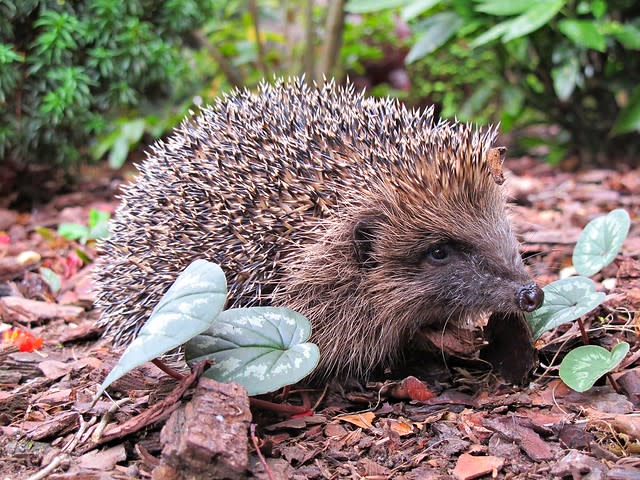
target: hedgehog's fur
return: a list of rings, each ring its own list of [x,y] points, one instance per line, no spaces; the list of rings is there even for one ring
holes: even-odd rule
[[[439,328],[447,321],[462,322],[488,311],[522,311],[522,288],[535,288],[524,269],[505,209],[503,194],[490,173],[489,151],[496,134],[495,128],[480,132],[465,124],[433,121],[431,109],[422,112],[407,109],[394,100],[366,98],[351,88],[329,84],[317,90],[299,81],[261,86],[257,94],[236,90],[202,111],[197,117],[186,120],[166,142],[156,142],[136,181],[123,189],[122,202],[114,218],[111,238],[104,243],[97,273],[99,306],[104,310],[100,322],[119,345],[130,341],[176,276],[195,259],[204,258],[221,264],[229,282],[229,306],[285,305],[309,317],[314,329],[312,338],[322,350],[319,374],[364,377],[375,367],[394,363],[416,330],[427,325]],[[449,260],[439,261],[445,248]]]

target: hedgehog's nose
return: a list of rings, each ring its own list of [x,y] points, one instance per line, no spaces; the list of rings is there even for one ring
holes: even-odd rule
[[[516,301],[517,305],[522,311],[531,312],[537,309],[542,303],[544,299],[544,292],[535,284],[531,284],[523,286],[519,289],[516,295]]]

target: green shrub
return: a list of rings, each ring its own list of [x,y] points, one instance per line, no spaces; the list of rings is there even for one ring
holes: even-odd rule
[[[190,81],[185,50],[187,34],[206,20],[214,6],[214,0],[81,0],[72,2],[55,0],[0,0],[0,159],[20,167],[34,162],[70,166],[88,154],[89,142],[107,126],[106,112],[114,113],[122,109],[132,109],[181,89]]]
[[[552,142],[552,161],[572,151],[580,154],[583,159],[600,159],[609,154],[634,155],[640,148],[640,58],[640,13],[634,0],[586,0],[575,2],[564,0],[544,0],[537,2],[513,0],[390,0],[383,2],[352,0],[347,5],[348,11],[368,13],[388,7],[399,9],[402,17],[411,23],[416,38],[406,62],[430,75],[423,83],[433,90],[445,78],[443,91],[457,91],[449,96],[442,92],[445,112],[457,111],[459,117],[493,114],[494,120],[501,120],[506,127],[545,124],[559,125],[562,130]]]

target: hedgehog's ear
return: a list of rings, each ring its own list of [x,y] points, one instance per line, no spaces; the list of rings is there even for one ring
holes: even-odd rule
[[[373,256],[374,243],[377,237],[377,233],[382,219],[380,215],[369,215],[358,219],[353,228],[353,242],[355,257],[359,265],[363,268],[372,268],[377,266],[377,262]]]

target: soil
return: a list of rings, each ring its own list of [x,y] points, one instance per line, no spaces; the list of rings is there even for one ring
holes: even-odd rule
[[[58,196],[46,203],[22,212],[0,207],[0,313],[4,329],[15,328],[33,335],[26,343],[36,348],[39,337],[44,343],[32,351],[19,351],[17,341],[4,341],[0,350],[0,476],[9,479],[38,478],[214,478],[371,479],[574,478],[640,478],[640,350],[638,346],[640,295],[640,170],[587,170],[577,173],[562,172],[530,158],[507,160],[507,184],[513,203],[513,219],[522,241],[522,253],[537,281],[543,285],[571,273],[572,251],[581,229],[594,217],[624,207],[631,216],[631,230],[614,262],[591,278],[606,296],[603,304],[581,318],[589,343],[610,349],[620,341],[630,343],[630,351],[615,370],[583,394],[571,390],[559,379],[558,366],[568,351],[585,341],[577,322],[567,323],[543,334],[535,343],[539,362],[522,387],[508,383],[477,362],[423,358],[410,369],[391,372],[366,385],[333,383],[323,388],[297,388],[263,398],[279,405],[295,405],[305,413],[292,416],[278,413],[255,401],[250,405],[241,388],[198,379],[196,373],[176,380],[152,364],[146,364],[117,381],[95,405],[90,405],[98,387],[121,354],[100,337],[93,306],[92,263],[97,254],[94,240],[72,241],[59,236],[56,229],[63,223],[86,225],[90,209],[114,212],[118,187],[131,172],[117,174],[104,169],[87,169],[74,192]],[[515,340],[500,347],[517,357],[519,348]],[[9,207],[12,198],[0,199],[0,206]]]

